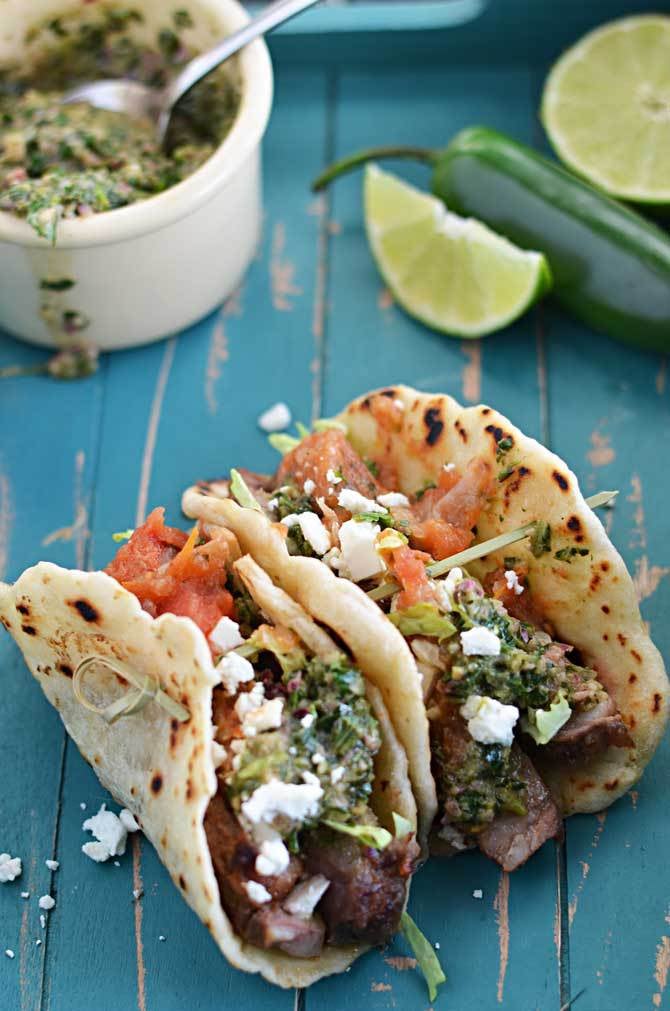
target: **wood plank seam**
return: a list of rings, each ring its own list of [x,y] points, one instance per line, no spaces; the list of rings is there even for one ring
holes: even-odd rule
[[[63,730],[60,767],[55,820],[51,850],[51,856],[55,857],[58,851],[63,801],[63,793],[68,750],[70,743],[67,733]],[[41,970],[39,992],[39,1008],[48,1011],[50,1004],[50,980],[47,970],[49,955],[51,930],[50,932],[51,912],[47,916],[47,924],[41,949]],[[55,871],[51,871],[50,878],[49,894],[55,899],[58,907],[58,885]]]

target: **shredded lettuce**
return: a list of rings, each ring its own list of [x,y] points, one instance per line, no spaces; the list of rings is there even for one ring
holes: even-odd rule
[[[351,826],[340,822],[328,820],[324,820],[323,823],[334,830],[351,836],[359,840],[362,844],[379,850],[383,850],[389,845],[392,840],[391,833],[382,827],[370,825]]]
[[[237,654],[251,660],[255,659],[263,650],[274,654],[284,674],[291,674],[304,668],[307,662],[305,654],[299,646],[289,646],[276,631],[267,625],[262,625],[240,646],[234,650]]]
[[[560,690],[557,699],[547,710],[537,709],[529,709],[527,714],[522,718],[521,725],[523,730],[532,737],[538,745],[546,745],[569,720],[572,712],[564,691]]]
[[[296,427],[299,436],[301,440],[309,436],[310,435],[310,431],[303,423],[298,421],[296,423]]]
[[[318,419],[313,423],[313,430],[316,432],[320,432],[329,429],[337,429],[347,434],[347,426],[342,422],[333,418],[324,418]]]
[[[415,831],[414,827],[410,821],[410,820],[395,812],[392,812],[392,817],[394,825],[394,831],[396,839],[404,838]]]
[[[436,999],[438,987],[447,980],[433,947],[416,925],[407,912],[403,912],[401,919],[401,930],[412,950],[426,981],[430,1001],[432,1002]]]
[[[274,433],[268,436],[269,443],[272,447],[283,455],[291,451],[300,443],[301,439],[294,437],[287,433]]]
[[[262,512],[261,506],[251,492],[243,479],[237,470],[233,469],[230,472],[230,491],[240,506]]]
[[[403,635],[421,635],[437,637],[440,642],[450,638],[455,634],[456,628],[448,618],[440,613],[436,605],[425,602],[416,604],[406,609],[389,613],[388,617]]]
[[[117,542],[122,542],[128,540],[132,536],[134,532],[133,528],[126,529],[128,530],[113,533],[112,536],[113,541]]]

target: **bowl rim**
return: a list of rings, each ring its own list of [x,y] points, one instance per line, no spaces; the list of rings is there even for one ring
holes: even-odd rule
[[[241,102],[234,123],[219,146],[205,163],[182,181],[162,192],[130,205],[82,218],[65,219],[59,223],[57,244],[54,248],[23,219],[7,211],[0,211],[0,241],[27,247],[60,250],[113,244],[160,230],[195,211],[215,192],[226,186],[261,142],[269,120],[273,97],[273,71],[268,49],[263,39],[259,38],[245,47],[238,56],[242,83]],[[251,19],[238,0],[209,0],[219,11],[231,31],[238,29]]]

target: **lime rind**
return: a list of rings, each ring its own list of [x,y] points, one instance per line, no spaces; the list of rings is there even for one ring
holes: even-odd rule
[[[662,205],[670,203],[670,177],[666,168],[670,161],[670,17],[661,15],[640,15],[614,21],[589,33],[561,56],[552,69],[546,81],[541,104],[541,118],[556,153],[568,167],[609,194],[643,204]]]
[[[369,243],[380,272],[396,300],[409,314],[436,330],[456,336],[471,338],[481,337],[502,328],[515,320],[551,287],[551,275],[546,259],[541,253],[522,250],[478,221],[453,214],[436,198],[413,187],[374,165],[369,165],[365,176],[365,218]]]

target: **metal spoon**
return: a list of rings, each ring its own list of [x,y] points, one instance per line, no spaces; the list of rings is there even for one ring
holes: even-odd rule
[[[123,113],[134,118],[148,118],[155,122],[159,143],[164,144],[172,113],[179,100],[203,78],[242,48],[259,36],[269,32],[319,1],[315,0],[276,0],[247,24],[209,51],[194,58],[180,72],[162,91],[131,80],[100,80],[80,85],[67,92],[62,99],[62,103],[86,102],[95,107]]]

